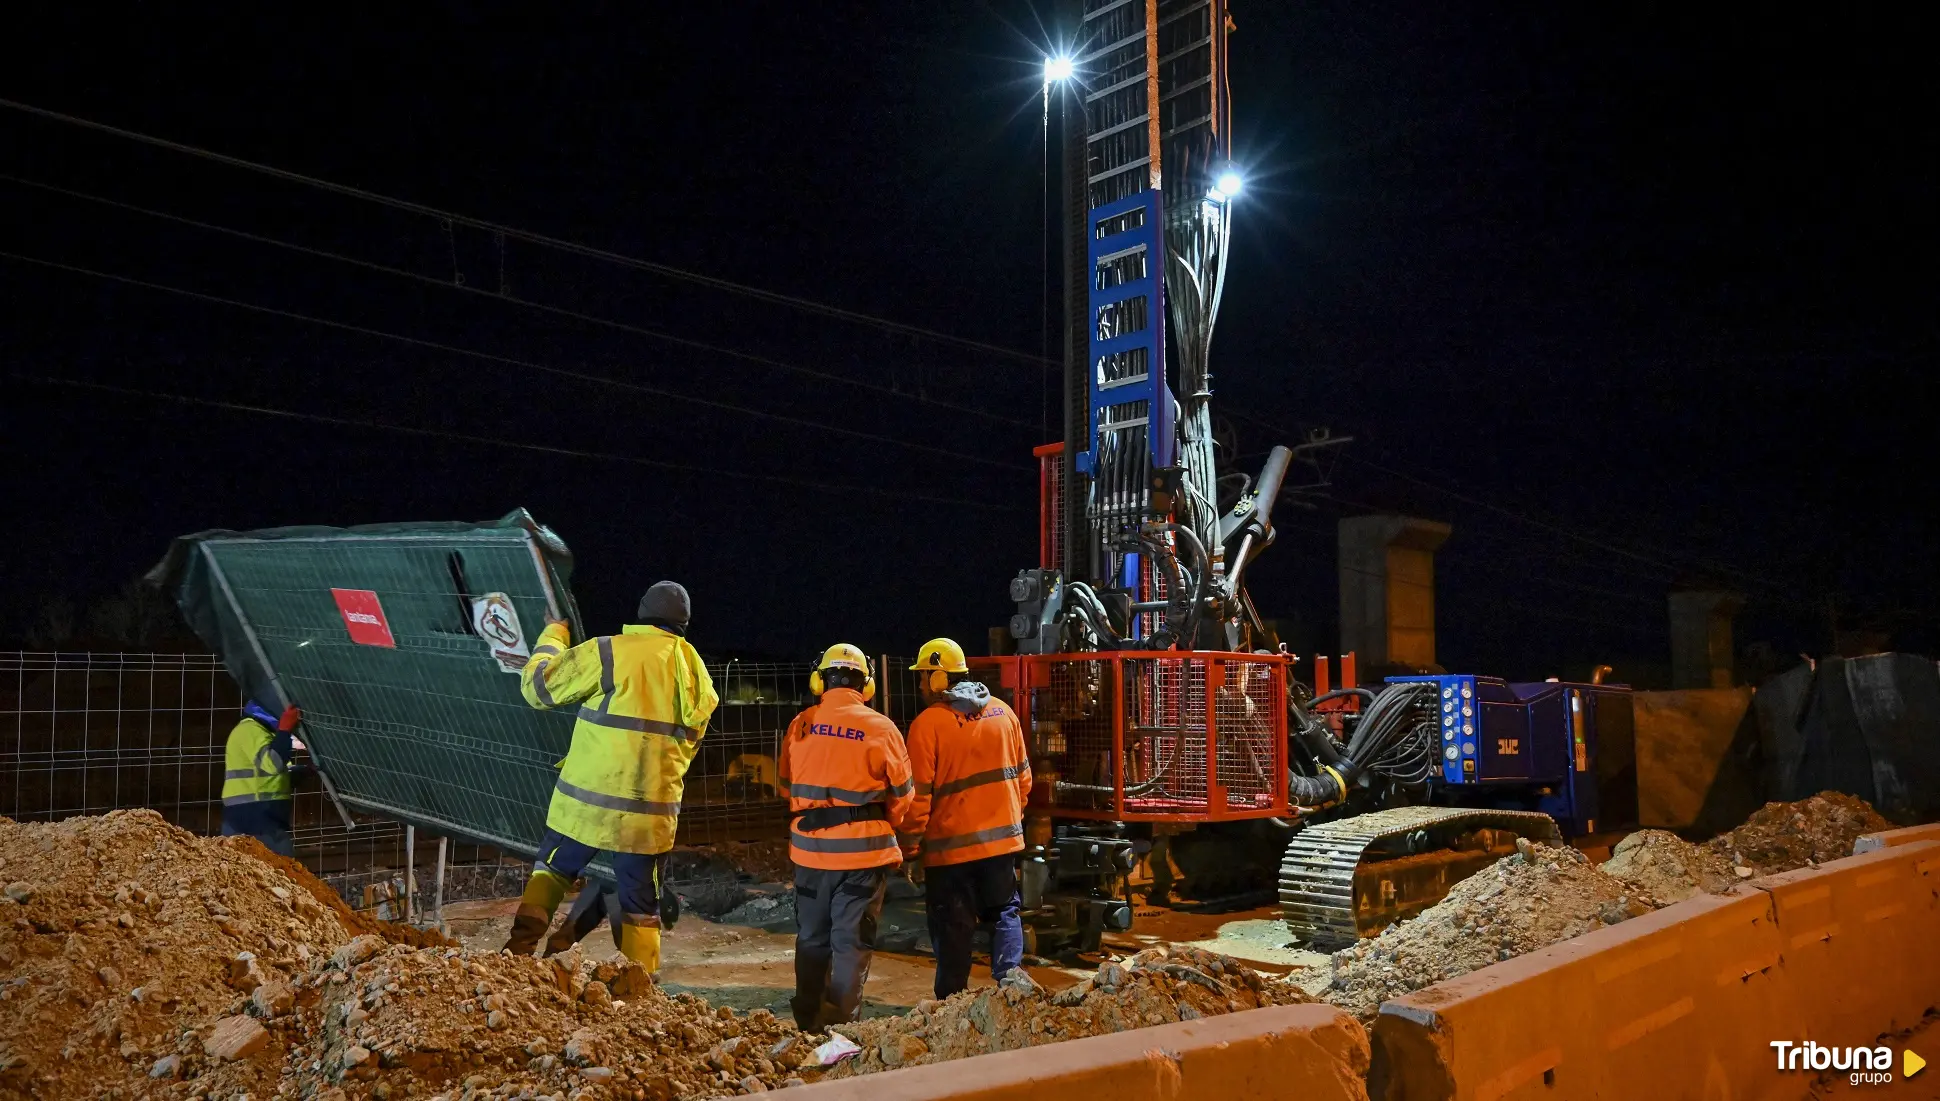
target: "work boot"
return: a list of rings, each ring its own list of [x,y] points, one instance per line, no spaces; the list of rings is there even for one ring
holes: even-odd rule
[[[617,911],[617,905],[610,889],[598,883],[588,882],[577,897],[565,920],[547,941],[545,955],[550,956],[562,953],[588,936],[608,917],[609,902],[613,902],[612,910]]]
[[[660,969],[661,951],[661,930],[656,925],[636,924],[636,919],[629,916],[621,931],[620,951],[628,958],[642,965],[650,974],[657,975]]]
[[[542,869],[534,871],[524,890],[505,949],[516,955],[531,955],[551,925],[553,913],[563,899],[568,886],[567,882],[552,872]]]

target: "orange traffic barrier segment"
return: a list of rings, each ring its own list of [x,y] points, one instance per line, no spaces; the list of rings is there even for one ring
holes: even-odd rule
[[[1940,822],[1863,835],[1855,840],[1854,855],[1862,854],[1885,848],[1927,840],[1940,841]]]
[[[1329,1005],[1312,1004],[1267,1008],[818,1083],[790,1095],[806,1101],[1156,1101],[1220,1098],[1266,1101],[1363,1101],[1370,1054],[1366,1033],[1352,1017]]]
[[[1690,1097],[1743,1098],[1801,1096],[1812,1070],[1779,1070],[1780,1043],[1875,1048],[1879,1037],[1911,1026],[1940,1001],[1940,842],[1920,840],[1741,885],[1729,894],[1697,898],[1419,991],[1383,1005],[1374,1030],[1370,1095],[1390,1101]]]

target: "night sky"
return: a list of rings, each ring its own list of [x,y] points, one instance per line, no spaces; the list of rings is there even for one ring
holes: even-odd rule
[[[7,109],[0,117],[0,250],[120,279],[0,257],[8,538],[0,552],[0,639],[28,641],[59,601],[86,609],[149,567],[174,535],[205,528],[492,518],[523,504],[577,552],[581,607],[603,628],[624,620],[644,585],[671,576],[692,590],[701,648],[802,658],[838,638],[893,653],[940,632],[980,642],[1008,613],[1004,582],[1036,552],[1034,466],[1054,376],[1043,367],[1039,67],[1051,33],[1027,3],[603,5],[545,12],[428,3],[378,15],[260,10],[205,20],[169,6],[15,14],[0,68],[0,97],[431,207],[418,213]],[[1234,0],[1234,151],[1249,172],[1214,350],[1215,407],[1242,467],[1321,426],[1355,438],[1280,515],[1280,541],[1248,579],[1257,603],[1304,648],[1336,645],[1335,520],[1392,507],[1455,525],[1440,560],[1440,658],[1449,668],[1521,676],[1580,675],[1599,660],[1649,684],[1667,660],[1664,595],[1674,585],[1732,586],[1751,598],[1737,640],[1784,654],[1830,651],[1833,622],[1931,648],[1940,598],[1931,489],[1936,323],[1936,79],[1913,11],[1545,7],[1535,11]],[[649,262],[636,267],[441,220],[440,210]],[[666,274],[658,264],[771,292],[767,298]]]

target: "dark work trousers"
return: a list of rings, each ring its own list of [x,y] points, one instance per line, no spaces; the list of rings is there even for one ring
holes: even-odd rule
[[[266,799],[255,802],[224,806],[222,814],[222,834],[226,836],[241,835],[253,835],[271,852],[287,857],[294,857],[291,810],[293,799]]]
[[[794,878],[798,928],[795,957],[796,993],[791,1003],[797,1023],[805,1031],[812,1032],[855,1019],[873,957],[873,950],[890,867],[837,871],[796,866]]]
[[[962,863],[924,868],[927,921],[936,961],[935,996],[940,1000],[966,988],[972,965],[971,956],[974,933],[979,925],[989,927],[992,945],[991,974],[997,980],[1021,964],[1023,942],[1016,854],[1006,854]]]

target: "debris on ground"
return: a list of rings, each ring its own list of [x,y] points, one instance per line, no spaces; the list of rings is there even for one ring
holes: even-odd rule
[[[836,1028],[861,1048],[861,1053],[838,1064],[826,1076],[831,1079],[947,1060],[1276,1005],[1299,1004],[1315,1000],[1291,984],[1265,977],[1229,958],[1197,949],[1154,947],[1130,957],[1101,964],[1096,973],[1053,996],[1020,971],[1012,971],[998,987],[961,992],[943,1001],[926,1000],[907,1015],[841,1025]]]
[[[1670,832],[1652,829],[1631,833],[1616,845],[1609,860],[1601,865],[1601,870],[1665,904],[1682,901],[1701,893],[1721,893],[1745,879],[1725,856],[1708,847],[1688,842]]]
[[[386,946],[372,937],[358,937],[331,958],[319,959],[298,981],[298,1011],[284,1033],[288,1051],[282,1081],[269,1092],[318,1098],[341,1089],[345,1098],[436,1097],[680,1098],[725,1096],[781,1087],[802,1074],[809,1050],[793,1024],[761,1008],[742,1015],[687,994],[670,995],[655,985],[641,966],[623,958],[599,962],[583,959],[577,948],[547,959],[463,950]],[[211,1094],[263,1089],[227,1064],[206,1069]]]
[[[766,894],[755,895],[739,906],[715,919],[721,923],[757,927],[788,925],[792,926],[797,920],[795,897],[791,890],[770,895]]]
[[[217,1040],[218,1022],[251,1009],[286,1012],[293,978],[351,939],[338,915],[311,887],[259,860],[246,859],[233,839],[202,838],[166,823],[156,812],[140,809],[37,825],[0,819],[0,867],[9,883],[0,916],[0,1085],[48,1097],[85,1097],[110,1084],[173,1078],[184,1066],[206,1058],[204,1044]]]
[[[1374,1018],[1382,1001],[1655,910],[1660,901],[1596,867],[1578,849],[1523,841],[1514,853],[1457,884],[1441,902],[1331,957],[1331,979],[1322,998],[1368,1022]]]
[[[1841,792],[1826,791],[1793,803],[1768,803],[1751,815],[1743,825],[1706,843],[1706,847],[1760,876],[1795,869],[1852,855],[1854,842],[1860,835],[1894,828],[1892,824],[1864,800]]]

